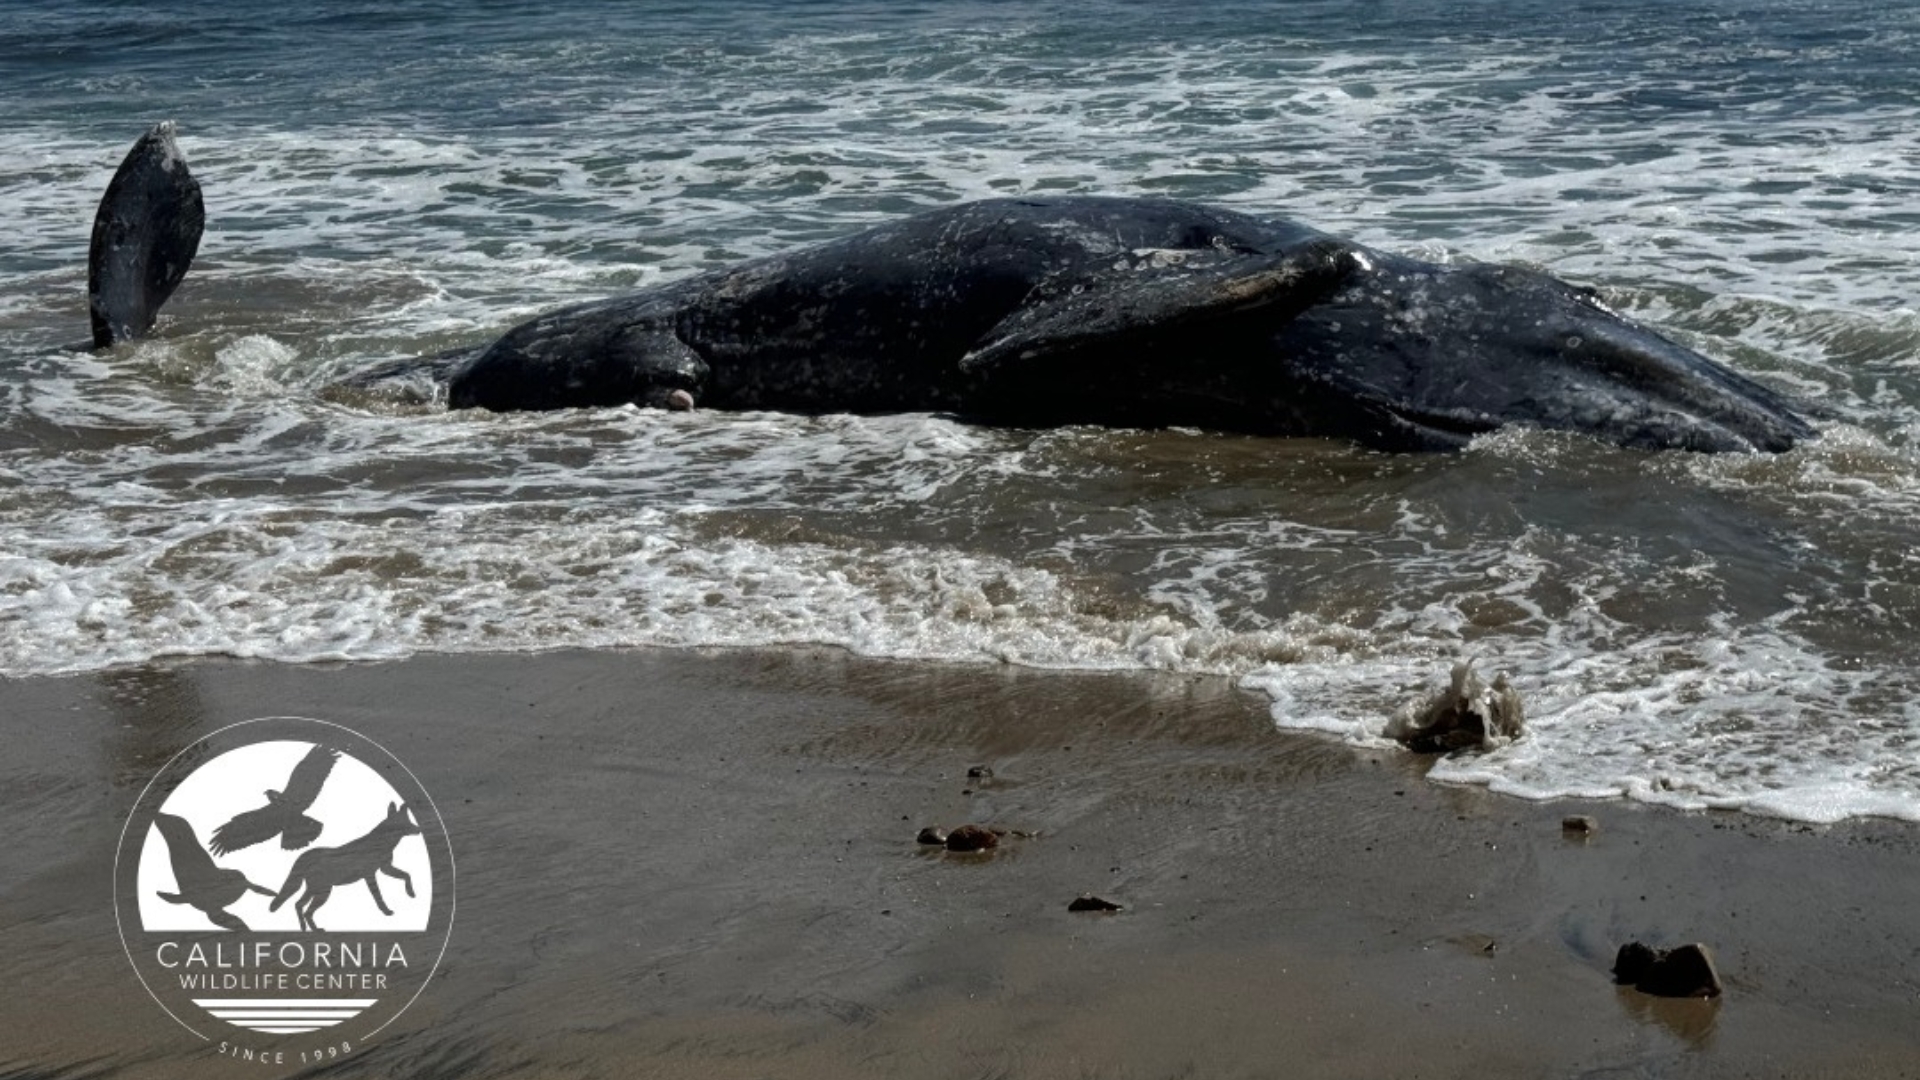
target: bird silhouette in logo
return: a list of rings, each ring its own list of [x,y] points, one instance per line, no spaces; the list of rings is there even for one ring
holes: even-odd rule
[[[158,898],[176,904],[189,905],[199,909],[218,926],[233,931],[249,930],[243,921],[225,910],[251,890],[269,896],[274,895],[271,891],[249,881],[241,871],[217,866],[203,848],[190,823],[179,816],[162,813],[155,816],[154,824],[167,844],[177,893],[155,892]]]
[[[316,745],[295,767],[283,790],[266,790],[266,805],[238,814],[215,830],[209,849],[216,855],[224,855],[279,836],[283,850],[296,850],[309,844],[320,834],[322,823],[304,813],[318,796],[339,755],[339,751]]]

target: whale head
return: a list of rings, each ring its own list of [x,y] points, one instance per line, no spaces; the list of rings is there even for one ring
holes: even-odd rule
[[[1784,452],[1815,433],[1779,394],[1609,310],[1594,292],[1528,269],[1496,265],[1434,266],[1372,253],[1343,289],[1278,331],[1276,340],[1295,376],[1337,402],[1347,426],[1358,410],[1372,427],[1369,443],[1395,449],[1440,449],[1462,446],[1474,435],[1510,424],[1580,432],[1629,448]]]

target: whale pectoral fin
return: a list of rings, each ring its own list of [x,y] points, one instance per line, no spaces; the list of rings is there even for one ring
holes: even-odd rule
[[[121,164],[100,203],[93,226],[89,263],[89,301],[94,347],[99,348],[143,336],[151,329],[158,311],[185,276],[198,247],[204,227],[204,209],[201,192],[175,142],[172,122],[156,124],[136,143]]]
[[[1355,268],[1357,256],[1351,246],[1330,238],[1319,238],[1281,254],[1224,254],[1212,260],[1196,254],[1182,264],[1077,279],[1070,284],[1044,285],[990,331],[960,361],[960,370],[969,376],[990,377],[1014,363],[1076,355],[1107,344],[1122,347],[1141,336],[1256,314],[1280,324],[1309,308],[1337,289]]]

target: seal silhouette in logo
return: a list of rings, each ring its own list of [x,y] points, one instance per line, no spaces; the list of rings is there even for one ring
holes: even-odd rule
[[[128,820],[115,861],[115,892],[122,939],[137,974],[163,1009],[225,1055],[309,1064],[348,1052],[398,1017],[429,980],[449,937],[454,905],[452,852],[438,811],[417,777],[381,745],[349,729],[323,721],[281,717],[241,723],[212,732],[177,754],[147,785]],[[258,1039],[323,1032],[326,1043],[278,1049]],[[402,887],[382,892],[382,876]]]
[[[273,892],[248,880],[242,871],[219,867],[202,847],[189,822],[175,815],[160,813],[153,818],[155,828],[166,844],[177,892],[155,891],[160,899],[197,908],[219,927],[242,932],[249,929],[240,919],[225,910],[250,891],[272,896]]]

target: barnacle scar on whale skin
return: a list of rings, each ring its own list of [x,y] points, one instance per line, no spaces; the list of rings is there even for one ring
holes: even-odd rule
[[[525,410],[632,404],[674,409],[765,409],[804,413],[937,411],[992,425],[1185,426],[1262,435],[1335,437],[1386,450],[1449,450],[1507,424],[1573,431],[1631,448],[1783,452],[1815,433],[1783,396],[1607,309],[1592,292],[1524,268],[1485,264],[1442,266],[1368,248],[1297,223],[1160,198],[1063,197],[998,199],[957,204],[891,222],[830,242],[547,313],[511,329],[491,344],[373,366],[335,384],[348,392],[399,380],[443,384],[450,407]],[[164,123],[137,143],[104,198],[95,234],[91,291],[99,346],[144,334],[197,248],[202,217],[199,190]]]

